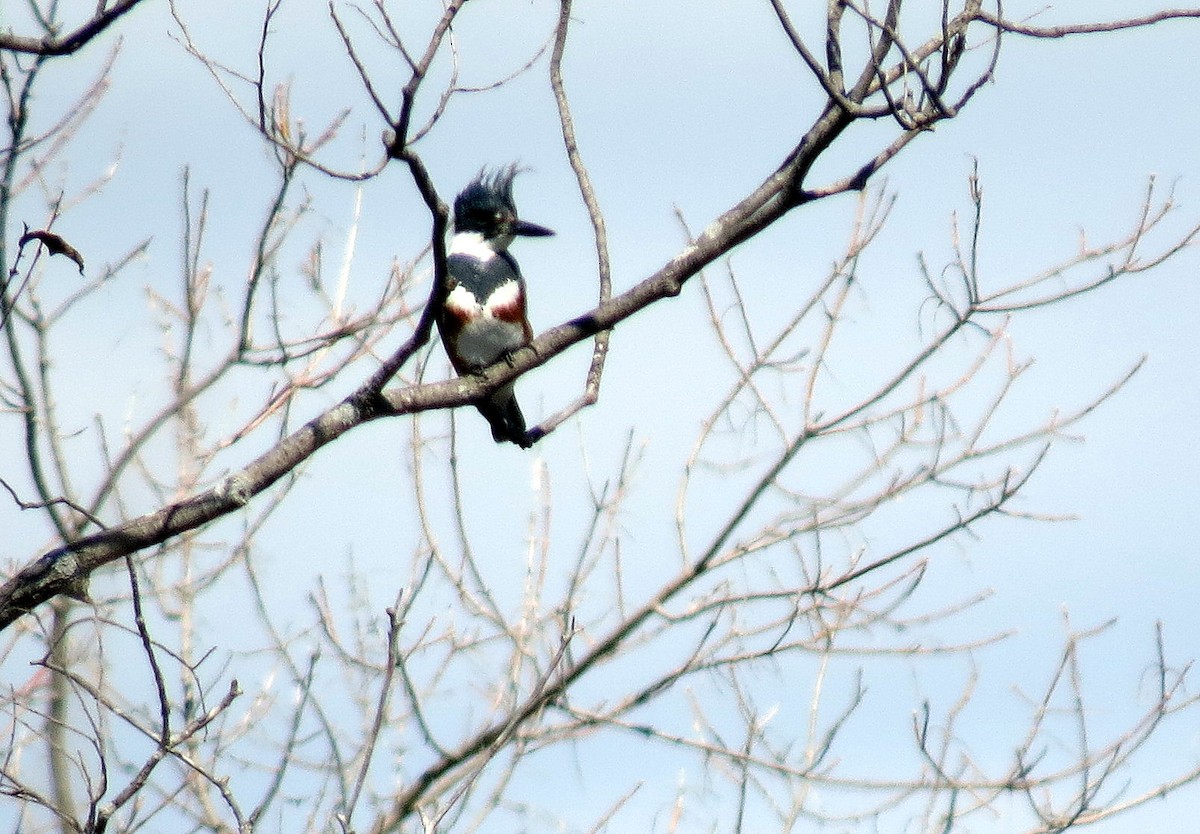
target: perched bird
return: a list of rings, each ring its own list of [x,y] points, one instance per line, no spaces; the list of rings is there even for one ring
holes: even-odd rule
[[[441,338],[455,370],[461,375],[476,373],[531,341],[534,333],[528,320],[524,280],[513,256],[506,250],[516,236],[546,236],[554,234],[553,230],[518,219],[512,192],[513,180],[519,169],[514,164],[490,173],[483,171],[457,196],[454,207],[454,233],[447,252],[449,291],[437,318]],[[509,441],[527,449],[532,443],[527,434],[524,417],[516,401],[512,384],[507,384],[476,404],[479,411],[488,420],[495,442]]]

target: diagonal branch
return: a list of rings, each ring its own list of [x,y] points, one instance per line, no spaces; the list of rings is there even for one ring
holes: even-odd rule
[[[1052,26],[1036,26],[1006,19],[1001,16],[981,10],[976,15],[977,19],[992,26],[1001,31],[1038,38],[1060,38],[1080,34],[1106,33],[1135,28],[1142,28],[1170,20],[1200,18],[1200,9],[1168,9],[1138,17],[1127,18],[1106,22],[1067,24]]]
[[[413,336],[356,391],[332,408],[314,418],[244,468],[228,476],[207,491],[46,553],[0,586],[0,631],[34,608],[63,592],[85,597],[88,576],[97,568],[234,512],[323,447],[355,427],[382,417],[467,405],[579,343],[609,329],[655,303],[678,295],[684,283],[706,266],[804,202],[796,186],[815,161],[851,121],[837,109],[827,109],[781,166],[747,197],[732,207],[662,268],[626,292],[603,303],[587,313],[546,332],[527,347],[475,377],[384,391],[384,386],[429,337],[433,313],[444,290],[446,207],[437,195],[425,166],[407,147],[399,149],[433,215],[433,232],[435,276],[429,302]]]
[[[77,51],[99,35],[144,0],[121,0],[108,9],[100,7],[91,19],[66,35],[61,36],[51,31],[41,38],[4,33],[0,33],[0,51],[7,51],[53,57],[69,55]]]

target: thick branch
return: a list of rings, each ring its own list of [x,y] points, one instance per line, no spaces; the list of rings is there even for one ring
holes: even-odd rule
[[[24,614],[62,592],[84,598],[88,578],[94,570],[117,559],[162,542],[236,510],[247,503],[251,497],[263,491],[318,449],[368,418],[352,398],[319,416],[285,439],[245,469],[224,479],[216,487],[198,495],[61,547],[44,555],[18,572],[0,588],[0,630]]]
[[[573,345],[609,329],[657,301],[676,296],[687,279],[803,202],[797,184],[816,158],[850,121],[833,108],[826,111],[781,167],[746,198],[728,211],[666,265],[630,290],[543,334],[532,345],[476,377],[379,392],[381,387],[413,352],[407,344],[359,389],[340,404],[313,419],[241,471],[234,473],[206,492],[47,553],[21,570],[0,588],[0,629],[62,592],[85,598],[88,576],[99,567],[203,525],[238,509],[325,445],[360,424],[381,417],[466,405],[535,367],[540,366]],[[443,222],[441,211],[434,213]]]
[[[144,0],[121,0],[108,9],[101,9],[87,22],[64,36],[49,34],[41,38],[0,33],[0,50],[47,56],[62,56],[72,54],[80,49]]]

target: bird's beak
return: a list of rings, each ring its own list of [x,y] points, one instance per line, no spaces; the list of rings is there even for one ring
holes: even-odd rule
[[[517,220],[513,227],[512,234],[522,236],[551,236],[555,234],[554,230],[533,223],[522,220]]]

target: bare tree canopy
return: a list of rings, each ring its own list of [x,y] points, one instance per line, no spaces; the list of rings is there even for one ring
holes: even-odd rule
[[[1153,752],[1197,713],[1187,659],[1173,656],[1170,623],[1154,625],[1132,681],[1092,683],[1093,651],[1113,628],[1063,617],[1061,645],[997,683],[986,661],[1015,627],[961,627],[990,594],[949,582],[933,558],[966,550],[992,525],[1063,520],[1027,500],[1045,460],[1131,382],[1146,360],[1078,375],[1047,416],[1029,406],[1035,371],[1017,335],[1023,321],[1059,321],[1063,353],[1078,304],[1191,257],[1200,219],[1179,210],[1179,183],[1129,164],[1143,185],[1122,220],[1063,248],[1011,234],[988,198],[989,162],[936,157],[947,132],[980,120],[1000,90],[1030,110],[1054,94],[1022,77],[1031,55],[1051,75],[1057,50],[1200,25],[1200,9],[1138,9],[1125,19],[1074,20],[982,2],[691,3],[633,10],[591,4],[269,0],[227,8],[184,0],[33,1],[0,23],[0,75],[7,113],[0,179],[0,340],[0,508],[9,565],[0,593],[7,748],[0,771],[0,810],[18,831],[299,830],[354,832],[506,830],[974,830],[1000,819],[1004,831],[1051,832],[1133,818],[1200,779],[1200,762]],[[454,195],[483,168],[512,164],[520,206],[559,229],[563,248],[524,253],[537,336],[479,373],[450,374],[432,336],[453,284],[446,261]],[[522,449],[493,447],[472,406],[516,381],[536,414]],[[883,176],[925,147],[924,192],[895,194]],[[919,252],[894,228],[937,213],[949,235]],[[942,210],[931,195],[949,179],[964,197]],[[183,164],[175,192],[162,192],[162,166]],[[1102,112],[1107,103],[1079,93],[1071,107]],[[693,198],[650,199],[683,181]],[[649,414],[670,418],[670,430],[650,436]],[[691,144],[718,149],[698,167]]]

